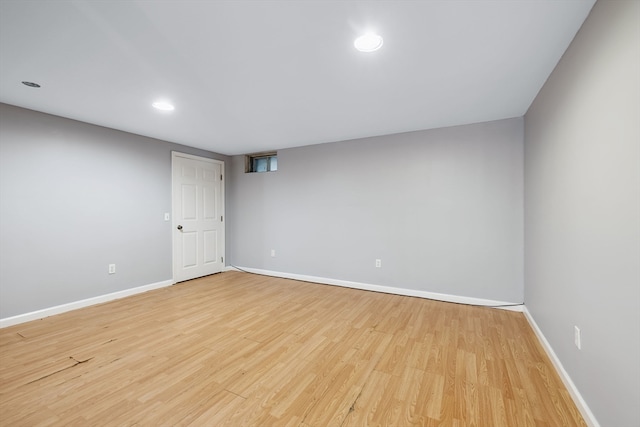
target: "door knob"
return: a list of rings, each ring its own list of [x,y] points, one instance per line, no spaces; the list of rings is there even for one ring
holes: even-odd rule
[[[178,225],[177,228],[178,230],[182,230],[184,228],[180,225]]]

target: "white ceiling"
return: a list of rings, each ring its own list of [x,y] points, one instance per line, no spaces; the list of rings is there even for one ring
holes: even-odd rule
[[[113,1],[28,1],[0,0],[0,102],[14,105],[230,155],[522,116],[559,60],[596,0],[270,1]],[[360,53],[353,48],[353,40],[367,30],[374,30],[384,37],[384,47],[375,53]],[[167,98],[177,106],[173,113],[160,113],[150,106],[157,98]],[[43,85],[37,90],[20,83],[26,80]]]

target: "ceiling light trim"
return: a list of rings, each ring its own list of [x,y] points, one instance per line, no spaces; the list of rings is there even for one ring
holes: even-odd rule
[[[175,110],[175,106],[171,103],[167,101],[157,101],[152,103],[152,106],[156,109],[160,111],[167,112],[171,112]]]
[[[378,50],[382,47],[383,43],[383,39],[380,35],[373,33],[367,33],[355,39],[354,46],[358,51],[368,53],[373,52]]]

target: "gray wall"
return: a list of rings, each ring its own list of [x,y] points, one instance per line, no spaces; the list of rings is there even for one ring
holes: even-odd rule
[[[640,229],[640,5],[639,1],[605,1],[599,0],[572,44],[525,116],[525,260],[525,302],[529,310],[598,420],[604,426],[640,426]],[[573,345],[573,325],[580,326],[582,333],[582,351]]]
[[[288,149],[278,151],[278,172],[245,174],[242,156],[233,156],[229,203],[234,217],[228,233],[235,247],[227,253],[230,263],[240,266],[463,296],[518,302],[523,301],[523,119],[510,119],[501,121]],[[382,268],[375,268],[375,261],[382,259]],[[276,249],[276,258],[270,256],[270,249]]]
[[[171,211],[171,150],[223,160],[227,157],[199,150],[6,105],[0,105],[0,319],[58,305],[171,279],[171,222],[164,222],[163,214]],[[117,274],[107,275],[109,263],[117,264]]]

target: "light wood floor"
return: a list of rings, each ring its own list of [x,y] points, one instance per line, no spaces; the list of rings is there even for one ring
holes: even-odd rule
[[[522,314],[511,312],[272,278],[236,272],[229,272],[0,330],[0,426],[189,426],[354,426],[377,425],[400,426],[567,426],[586,425]]]

